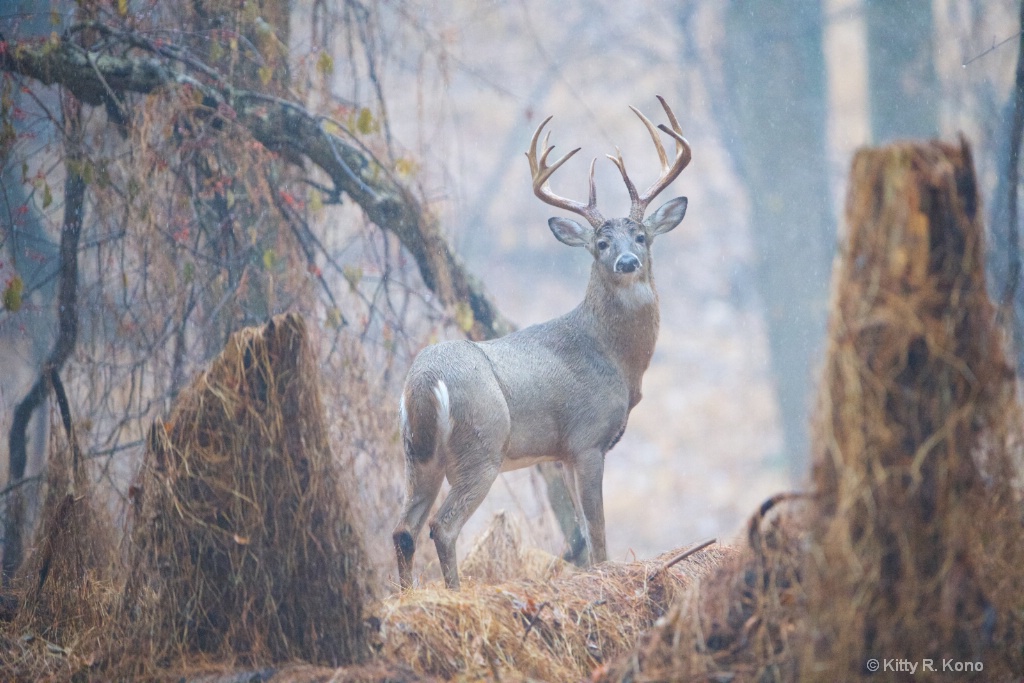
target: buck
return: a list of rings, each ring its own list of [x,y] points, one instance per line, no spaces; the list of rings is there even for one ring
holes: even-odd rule
[[[407,487],[403,512],[393,535],[402,590],[412,586],[412,566],[417,538],[446,476],[452,488],[429,525],[446,587],[460,588],[454,544],[463,526],[487,494],[499,473],[547,461],[559,461],[593,563],[607,560],[602,485],[605,455],[623,435],[629,414],[641,399],[641,380],[652,358],[659,327],[659,307],[651,267],[651,245],[655,237],[673,229],[684,219],[687,197],[673,198],[644,220],[647,205],[681,173],[691,159],[691,150],[669,105],[658,95],[671,126],[656,127],[675,140],[675,157],[670,163],[655,125],[635,107],[630,107],[648,129],[662,163],[661,177],[641,195],[628,176],[621,152],[608,156],[619,170],[632,202],[629,217],[605,220],[597,208],[593,159],[590,168],[588,204],[557,196],[549,187],[549,177],[580,149],[576,148],[548,166],[550,131],[538,156],[538,141],[551,116],[536,129],[527,153],[535,195],[547,204],[583,216],[589,225],[556,216],[547,222],[555,237],[566,245],[585,248],[594,258],[584,301],[568,314],[488,342],[446,341],[422,349],[409,370],[400,401],[400,426],[406,459]]]

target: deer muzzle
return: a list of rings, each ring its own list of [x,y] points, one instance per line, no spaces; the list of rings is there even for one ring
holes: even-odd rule
[[[633,273],[641,268],[641,262],[633,253],[626,253],[619,256],[616,260],[614,266],[614,271],[617,273]]]

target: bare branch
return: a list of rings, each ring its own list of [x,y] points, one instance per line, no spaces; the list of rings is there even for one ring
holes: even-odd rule
[[[497,337],[513,329],[493,304],[480,282],[469,273],[441,233],[437,224],[409,189],[397,182],[392,174],[364,151],[324,129],[323,119],[297,103],[221,84],[212,85],[170,67],[168,60],[182,60],[181,54],[169,57],[166,47],[156,56],[115,56],[88,51],[67,40],[56,40],[40,45],[9,44],[0,53],[0,70],[21,74],[48,85],[58,84],[72,92],[82,103],[101,105],[114,93],[123,100],[127,93],[147,94],[170,88],[188,87],[196,91],[213,116],[228,116],[267,148],[285,153],[288,158],[305,158],[323,170],[339,190],[359,204],[372,222],[395,235],[415,259],[424,283],[446,306],[467,302],[474,314],[473,338]],[[125,47],[139,47],[147,42],[130,34],[111,34],[111,38],[121,37]],[[208,77],[208,69],[196,69]],[[185,65],[194,67],[192,58]]]

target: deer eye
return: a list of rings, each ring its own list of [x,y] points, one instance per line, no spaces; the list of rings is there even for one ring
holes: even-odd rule
[[[609,244],[606,240],[599,240],[597,244],[598,248],[603,251],[604,250],[608,248]]]
[[[638,234],[635,239],[636,243],[640,244],[644,244],[646,241],[645,235],[643,234]]]

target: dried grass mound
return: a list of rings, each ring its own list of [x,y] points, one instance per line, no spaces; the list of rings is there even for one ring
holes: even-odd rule
[[[728,549],[713,546],[667,569],[666,556],[653,561],[625,564],[605,563],[592,569],[547,581],[519,580],[494,586],[466,583],[460,593],[437,589],[412,590],[390,598],[383,604],[381,622],[381,660],[407,662],[415,672],[444,679],[477,680],[518,680],[524,677],[544,681],[574,681],[589,677],[593,669],[614,658],[632,645],[638,636],[666,613],[674,600],[700,577],[704,576],[731,554]]]
[[[482,583],[493,584],[514,579],[523,575],[523,558],[521,544],[521,532],[519,528],[506,512],[502,510],[494,514],[488,527],[476,540],[461,565],[461,573],[469,580]]]
[[[814,563],[809,566],[810,617],[816,628],[803,667],[823,679],[846,679],[869,674],[866,663],[872,658],[952,661],[983,667],[985,681],[1024,672],[1024,544],[1020,500],[1014,488],[1019,454],[1010,450],[1021,426],[1012,367],[1004,351],[986,285],[981,211],[969,147],[932,142],[863,150],[855,157],[847,206],[849,240],[838,266],[817,427],[814,482],[818,495],[813,525]]]
[[[807,534],[800,514],[792,508],[783,508],[783,513],[765,521],[768,512],[791,496],[784,494],[768,500],[750,521],[748,546],[728,557],[719,567],[684,593],[666,617],[640,638],[632,651],[616,660],[594,678],[605,683],[638,683],[642,681],[800,681],[798,671],[802,626],[801,621],[806,615],[806,598],[802,575],[807,549]]]
[[[167,422],[151,429],[144,466],[135,487],[127,613],[138,615],[130,629],[136,634],[132,648],[148,661],[215,660],[246,664],[297,660],[336,665],[358,661],[366,649],[362,613],[368,596],[364,543],[352,524],[346,489],[328,443],[314,357],[302,317],[291,314],[276,317],[262,328],[247,328],[233,335],[212,365],[181,394]]]
[[[5,630],[12,638],[0,637],[0,670],[16,680],[69,679],[86,671],[94,664],[103,648],[119,594],[114,585],[116,549],[112,523],[95,502],[92,486],[79,453],[67,409],[67,399],[60,387],[58,395],[70,440],[64,440],[54,428],[48,457],[46,491],[35,544],[13,583],[20,601],[12,622]]]
[[[537,548],[523,547],[520,528],[513,518],[503,510],[494,514],[488,527],[477,537],[460,566],[460,573],[466,582],[492,585],[520,579],[530,579],[538,581],[547,581],[564,574],[576,571],[575,567],[562,559]]]

